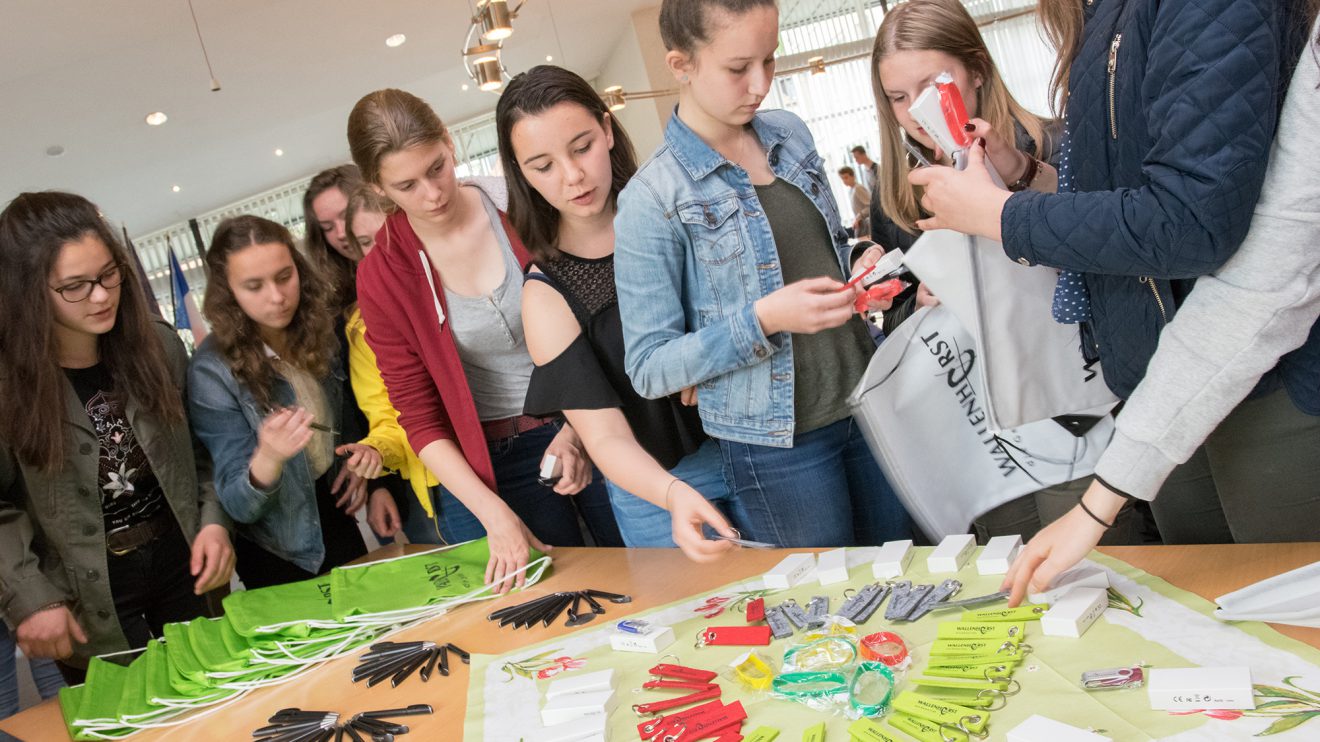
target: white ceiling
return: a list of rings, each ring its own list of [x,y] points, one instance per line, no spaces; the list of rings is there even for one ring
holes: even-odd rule
[[[382,87],[402,87],[428,100],[446,121],[458,121],[494,109],[494,96],[460,87],[467,80],[460,57],[470,14],[469,0],[193,0],[221,92],[212,92],[186,0],[0,0],[0,205],[26,190],[63,189],[81,193],[99,204],[108,217],[140,235],[349,159],[343,130],[349,110],[361,95]],[[629,26],[631,12],[659,0],[527,0],[504,51],[505,66],[513,73],[544,61],[546,54],[591,79]],[[159,128],[144,124],[145,115],[164,110],[170,120]],[[388,49],[383,41],[395,32],[407,34],[407,44]],[[49,146],[63,145],[67,153],[55,159],[44,153]]]

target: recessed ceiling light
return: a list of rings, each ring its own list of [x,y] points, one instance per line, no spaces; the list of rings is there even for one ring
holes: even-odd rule
[[[157,126],[164,124],[168,120],[168,116],[164,113],[160,111],[149,113],[145,118],[145,120],[148,125]]]
[[[465,83],[461,85],[461,91],[465,91],[469,90],[469,85]]]
[[[51,145],[45,149],[45,154],[50,157],[55,158],[60,157],[65,154],[65,148],[61,145]]]
[[[177,184],[172,186],[171,190],[176,193],[180,192],[181,191],[181,187]]]
[[[401,33],[389,36],[385,41],[385,44],[389,47],[394,48],[403,45],[406,41],[406,36]]]
[[[275,156],[280,157],[284,156],[284,152],[285,151],[280,148],[276,148],[274,151]]]
[[[548,62],[553,62],[553,56],[551,55],[546,55],[545,59],[547,63]]]

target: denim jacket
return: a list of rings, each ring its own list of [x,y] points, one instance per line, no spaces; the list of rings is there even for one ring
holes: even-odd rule
[[[312,573],[319,573],[325,554],[317,505],[315,483],[305,453],[301,452],[284,463],[279,480],[268,489],[255,488],[248,475],[249,463],[258,443],[257,431],[264,417],[249,389],[237,380],[212,337],[208,337],[196,351],[189,369],[189,407],[194,429],[212,455],[215,487],[223,508],[235,522],[239,533],[264,549]],[[336,353],[329,374],[321,380],[328,407],[338,419],[345,376]],[[272,387],[272,404],[291,407],[298,404],[291,384],[277,376]],[[332,427],[341,431],[343,423],[336,418]],[[336,434],[336,447],[343,442]]]
[[[697,385],[699,413],[708,434],[726,440],[779,447],[792,447],[794,427],[793,351],[789,333],[763,334],[752,303],[784,286],[777,249],[769,223],[746,171],[727,160],[702,140],[674,114],[667,125],[664,143],[619,195],[616,220],[616,279],[626,347],[625,368],[640,395],[656,399]],[[752,124],[776,176],[800,188],[820,210],[835,241],[841,279],[847,272],[849,247],[823,163],[808,129],[800,118],[786,111],[768,111],[756,114]]]

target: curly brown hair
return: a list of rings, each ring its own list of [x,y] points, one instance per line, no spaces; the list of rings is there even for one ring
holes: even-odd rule
[[[299,305],[287,329],[288,344],[280,359],[319,378],[328,373],[333,355],[339,347],[334,337],[335,316],[333,286],[310,261],[299,252],[289,231],[278,223],[253,215],[243,215],[224,220],[218,227],[205,256],[208,281],[203,303],[203,313],[211,324],[215,341],[237,380],[247,387],[260,406],[271,406],[271,385],[277,373],[267,353],[256,323],[240,307],[229,284],[227,267],[229,255],[253,245],[277,243],[288,247],[300,281]]]

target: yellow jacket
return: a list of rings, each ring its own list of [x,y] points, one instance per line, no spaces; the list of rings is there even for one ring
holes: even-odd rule
[[[379,450],[384,468],[397,472],[409,481],[415,495],[429,518],[436,517],[428,487],[438,485],[438,480],[417,457],[398,421],[398,413],[391,404],[385,385],[377,366],[376,356],[365,340],[365,324],[356,304],[349,314],[345,330],[349,346],[349,368],[352,387],[359,407],[367,418],[369,425],[368,436],[360,442]]]

